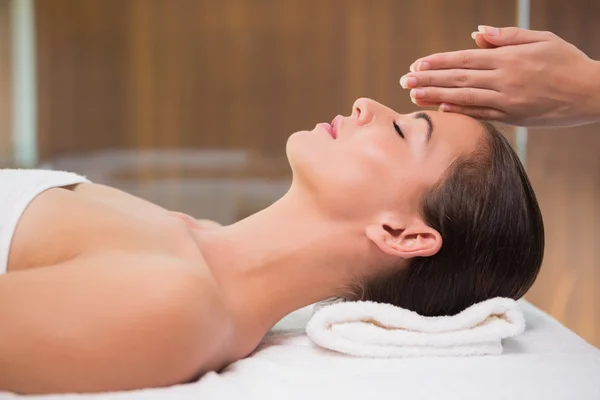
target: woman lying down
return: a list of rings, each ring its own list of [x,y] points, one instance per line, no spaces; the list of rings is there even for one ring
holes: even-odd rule
[[[401,115],[369,99],[357,100],[350,115],[289,136],[287,152],[294,178],[288,192],[271,206],[235,224],[222,227],[201,222],[73,174],[55,171],[3,170],[0,175],[3,193],[0,203],[0,267],[8,272],[0,276],[0,390],[20,393],[95,392],[166,386],[188,381],[250,355],[266,332],[283,316],[304,306],[332,297],[390,303],[429,316],[456,314],[474,303],[498,296],[520,299],[533,284],[541,265],[544,243],[543,222],[535,195],[519,160],[504,137],[491,125],[463,115],[432,112]]]

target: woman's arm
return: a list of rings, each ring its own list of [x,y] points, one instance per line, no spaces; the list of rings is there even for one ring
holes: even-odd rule
[[[481,27],[481,31],[472,35],[481,48],[429,55],[418,60],[411,67],[411,72],[402,77],[401,83],[404,88],[409,88],[411,97],[416,104],[424,106],[442,106],[443,111],[458,112],[480,118],[490,119],[523,126],[556,126],[577,125],[600,121],[600,62],[592,60],[574,46],[552,33],[528,30],[511,27],[505,28]]]
[[[184,382],[208,370],[222,367],[224,345],[232,328],[231,322],[217,289],[207,272],[172,257],[157,255],[140,255],[116,253],[77,259],[58,265],[10,273],[0,276],[0,390],[22,393],[92,392],[157,387]]]

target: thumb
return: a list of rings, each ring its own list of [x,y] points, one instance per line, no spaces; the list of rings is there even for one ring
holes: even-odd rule
[[[486,41],[493,45],[498,46],[517,45],[545,41],[549,39],[549,32],[536,31],[513,27],[498,28],[482,25],[478,26],[478,30],[483,36]]]
[[[499,47],[487,41],[483,34],[478,31],[471,33],[471,35],[472,39],[476,41],[477,46],[483,49],[489,49],[495,48]]]

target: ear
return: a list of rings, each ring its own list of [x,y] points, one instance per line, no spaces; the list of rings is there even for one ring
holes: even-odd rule
[[[366,236],[380,248],[384,253],[401,258],[408,259],[415,257],[427,257],[435,255],[440,249],[442,245],[442,239],[440,234],[434,229],[428,226],[423,221],[418,220],[405,227],[400,224],[395,224],[390,221],[382,224],[375,224],[369,225],[366,229]]]

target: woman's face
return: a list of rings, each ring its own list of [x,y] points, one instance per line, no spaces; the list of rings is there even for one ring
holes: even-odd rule
[[[287,152],[294,178],[293,185],[308,193],[322,211],[332,218],[359,220],[371,219],[385,213],[398,219],[419,218],[419,202],[422,195],[436,183],[456,157],[474,152],[483,134],[483,128],[478,121],[463,115],[428,111],[402,115],[370,99],[361,98],[354,103],[351,115],[347,117],[337,116],[331,124],[319,124],[311,131],[296,132],[288,139]]]

